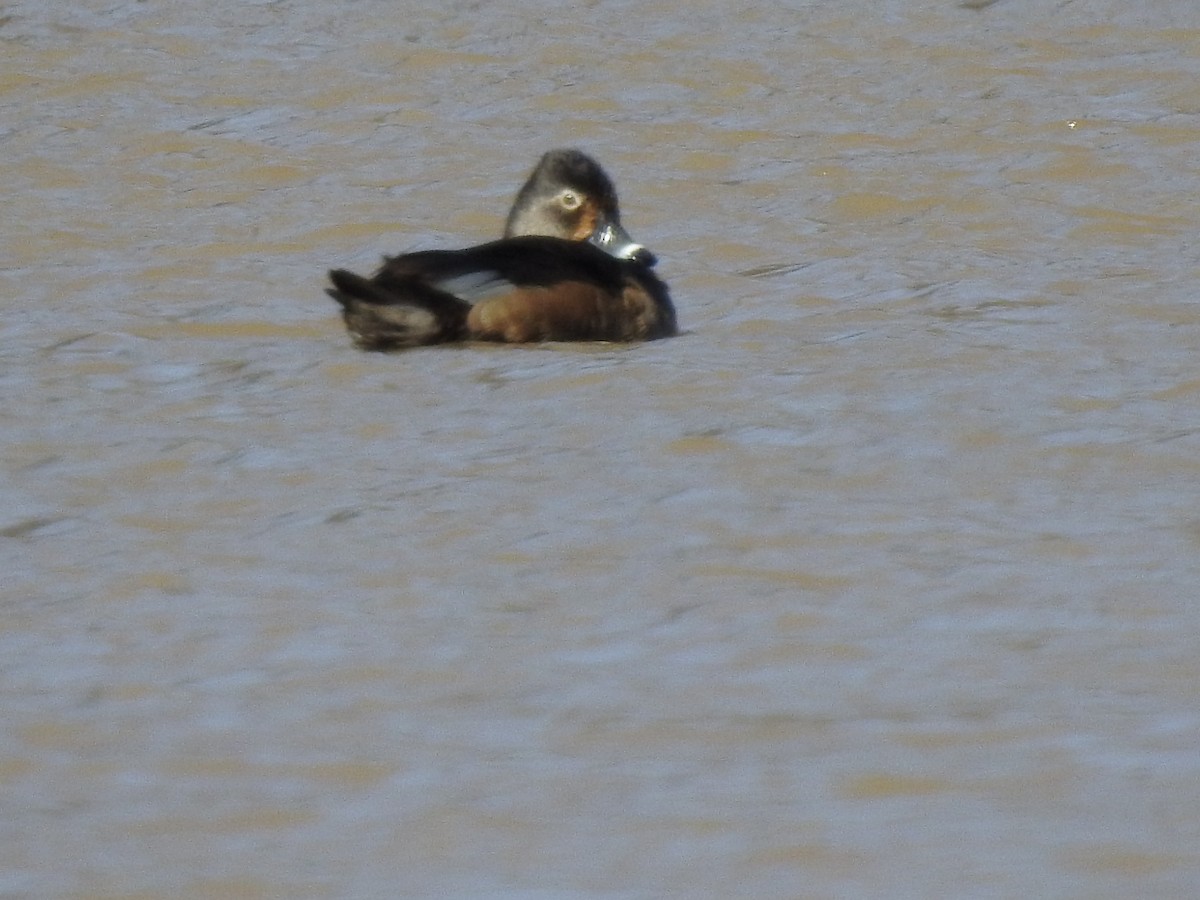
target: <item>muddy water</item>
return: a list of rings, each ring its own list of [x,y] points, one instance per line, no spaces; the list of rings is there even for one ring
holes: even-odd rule
[[[1200,890],[1200,308],[1200,164],[1200,21],[1187,3],[1036,0],[750,4],[587,3],[21,3],[0,14],[0,368],[3,481],[0,511],[0,897],[238,897],[1195,897]],[[591,150],[618,180],[627,226],[660,255],[686,334],[647,346],[428,349],[390,357],[355,352],[320,287],[327,266],[370,267],[382,252],[463,244],[497,235],[510,196],[541,150],[564,144]]]

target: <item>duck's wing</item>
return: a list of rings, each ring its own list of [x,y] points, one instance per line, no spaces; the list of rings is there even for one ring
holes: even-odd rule
[[[528,236],[505,239],[460,250],[419,251],[387,259],[371,279],[382,287],[411,283],[415,278],[430,287],[447,293],[472,304],[509,292],[515,288],[534,286],[547,287],[566,281],[591,283],[606,290],[617,290],[623,279],[622,263],[591,245],[548,237]]]

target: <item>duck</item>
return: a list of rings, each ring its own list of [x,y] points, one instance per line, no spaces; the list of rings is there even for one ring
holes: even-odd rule
[[[612,180],[592,157],[577,149],[557,149],[545,152],[515,197],[501,239],[458,250],[424,250],[385,258],[380,268],[368,277],[343,269],[331,269],[326,293],[338,303],[351,340],[362,350],[392,351],[434,344],[480,341],[520,344],[566,341],[638,342],[676,335],[678,319],[666,285],[653,271],[658,259],[630,236],[621,223],[617,194]]]

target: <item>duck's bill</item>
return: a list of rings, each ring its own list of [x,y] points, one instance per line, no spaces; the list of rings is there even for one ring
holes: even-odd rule
[[[648,267],[654,266],[657,261],[656,256],[644,246],[636,242],[622,226],[615,223],[604,221],[594,230],[588,241],[616,258],[632,260]]]

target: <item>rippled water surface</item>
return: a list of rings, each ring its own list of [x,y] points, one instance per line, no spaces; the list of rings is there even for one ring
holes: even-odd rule
[[[0,897],[1193,898],[1200,895],[1200,211],[1200,19],[1189,3],[1057,0],[632,3],[154,2],[16,0],[0,8],[0,371],[3,480],[0,489]],[[369,269],[383,252],[461,245],[497,236],[512,193],[543,150],[583,146],[614,174],[628,227],[659,254],[686,333],[651,345],[430,348],[387,357],[355,351],[321,286],[330,265]]]

